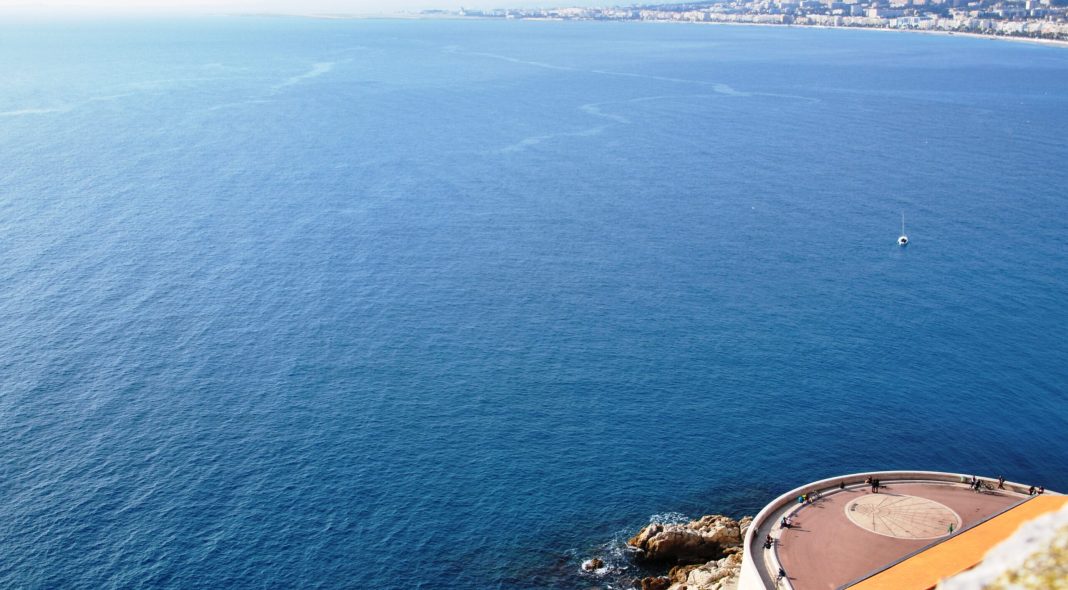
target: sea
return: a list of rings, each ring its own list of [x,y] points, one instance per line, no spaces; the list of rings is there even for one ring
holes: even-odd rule
[[[645,524],[720,513],[739,518],[805,481],[864,470],[925,469],[991,476],[1068,491],[1068,49],[1031,43],[865,30],[506,20],[363,20],[220,16],[176,19],[4,20],[0,33],[0,587],[29,589],[192,588],[352,588],[445,590],[624,589],[646,572],[630,562],[622,542]],[[594,556],[609,561],[605,572],[585,574],[579,564]],[[903,217],[910,244],[899,248]]]

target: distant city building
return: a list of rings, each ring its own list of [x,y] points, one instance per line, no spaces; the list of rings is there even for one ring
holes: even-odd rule
[[[737,23],[883,28],[913,30],[960,32],[1068,41],[1068,0],[728,0],[721,2],[665,5],[661,6],[602,8],[569,7],[549,9],[505,9],[489,11],[461,8],[458,14],[465,17],[524,18],[571,20],[624,20]]]

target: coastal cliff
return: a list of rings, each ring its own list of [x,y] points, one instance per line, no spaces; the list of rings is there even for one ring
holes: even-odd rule
[[[626,543],[636,550],[635,559],[641,562],[673,566],[666,576],[644,578],[640,582],[641,590],[735,590],[742,561],[742,552],[745,534],[752,521],[752,516],[736,520],[722,515],[709,515],[683,524],[649,524]]]

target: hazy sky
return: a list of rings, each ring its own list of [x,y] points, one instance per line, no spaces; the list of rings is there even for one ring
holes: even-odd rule
[[[624,0],[615,1],[609,0],[419,0],[0,0],[0,10],[13,10],[21,12],[90,13],[112,14],[118,13],[171,12],[196,13],[241,13],[274,12],[308,14],[323,13],[370,14],[379,13],[391,13],[432,8],[457,9],[461,6],[481,8],[529,6],[555,6],[610,5],[630,3]]]

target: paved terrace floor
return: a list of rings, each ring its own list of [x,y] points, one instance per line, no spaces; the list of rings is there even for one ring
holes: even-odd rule
[[[950,538],[879,573],[850,587],[850,590],[898,590],[914,588],[934,588],[941,579],[961,573],[979,564],[990,549],[1014,534],[1023,523],[1058,510],[1068,504],[1068,496],[1039,495],[1014,508]]]
[[[771,531],[777,556],[795,590],[829,590],[837,588],[891,564],[914,552],[946,538],[951,523],[955,531],[972,526],[1025,500],[1027,496],[1008,491],[985,491],[979,494],[963,484],[927,482],[885,482],[878,494],[871,494],[869,486],[852,486],[843,490],[833,489],[813,504],[792,507],[785,513],[792,514],[794,527],[783,530],[776,524]]]

